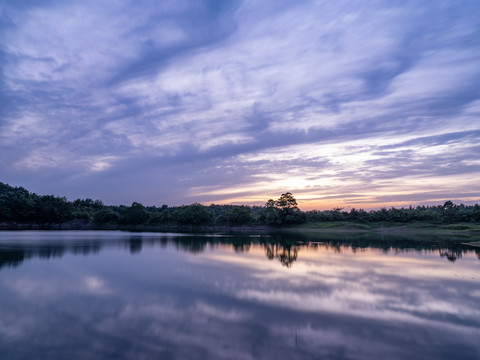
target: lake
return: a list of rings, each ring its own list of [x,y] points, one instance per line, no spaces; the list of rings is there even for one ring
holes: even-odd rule
[[[314,234],[286,233],[247,235],[144,233],[113,231],[0,231],[0,357],[7,359],[382,359],[480,359],[480,250],[457,244],[449,238],[401,237],[367,234]]]

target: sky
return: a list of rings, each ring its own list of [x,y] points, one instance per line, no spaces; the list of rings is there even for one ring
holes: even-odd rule
[[[100,199],[107,204],[181,205],[196,202],[204,203],[261,205],[287,191],[294,193],[301,209],[364,208],[440,204],[447,200],[471,205],[480,201],[480,0],[303,1],[197,0],[152,1],[46,0],[0,0],[0,181],[35,192],[67,197]]]

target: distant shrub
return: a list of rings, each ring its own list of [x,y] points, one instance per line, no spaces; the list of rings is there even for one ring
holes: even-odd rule
[[[93,220],[98,223],[107,223],[118,222],[119,218],[119,214],[114,211],[110,209],[103,209],[94,213]]]

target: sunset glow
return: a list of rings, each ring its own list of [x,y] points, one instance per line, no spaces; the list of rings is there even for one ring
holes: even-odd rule
[[[180,205],[196,202],[204,203],[261,205],[287,191],[294,193],[301,209],[364,208],[438,204],[448,200],[469,205],[480,202],[480,45],[480,2],[406,1],[339,2],[323,1],[172,1],[104,2],[76,0],[65,2],[5,1],[0,8],[0,181],[39,193],[78,198],[98,198],[108,204]]]

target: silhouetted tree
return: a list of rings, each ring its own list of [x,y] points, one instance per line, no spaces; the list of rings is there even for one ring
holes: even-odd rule
[[[120,222],[124,224],[135,225],[141,224],[146,222],[149,217],[149,215],[145,210],[143,205],[137,202],[133,202],[132,205],[125,210],[121,217]]]
[[[213,223],[213,214],[207,210],[205,206],[198,203],[195,203],[190,205],[178,207],[173,214],[174,220],[178,223],[182,225],[208,225]]]
[[[98,223],[117,223],[120,217],[118,213],[112,210],[107,208],[108,209],[103,209],[96,212],[93,217],[93,220]]]

